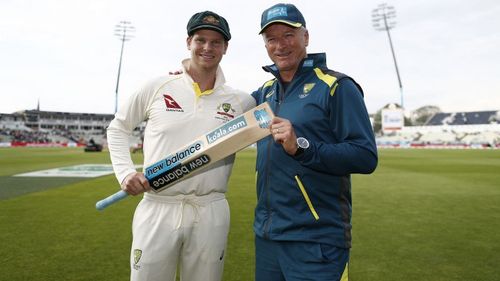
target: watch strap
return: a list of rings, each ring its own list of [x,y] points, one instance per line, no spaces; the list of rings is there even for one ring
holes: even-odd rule
[[[299,156],[303,154],[304,152],[304,148],[303,148],[299,146],[298,146],[296,151],[294,155],[295,156]]]

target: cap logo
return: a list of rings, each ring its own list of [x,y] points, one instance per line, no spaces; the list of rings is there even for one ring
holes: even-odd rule
[[[218,20],[213,16],[212,15],[204,17],[202,21],[203,21],[203,23],[218,25],[220,24],[219,21],[220,20]]]
[[[267,12],[267,20],[269,20],[276,17],[282,17],[280,16],[287,17],[287,11],[286,7],[277,7],[272,9]]]

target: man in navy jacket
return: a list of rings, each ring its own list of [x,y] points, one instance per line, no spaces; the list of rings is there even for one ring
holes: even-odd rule
[[[327,68],[325,54],[307,54],[309,36],[303,14],[292,4],[277,4],[264,11],[262,15],[260,33],[263,37],[268,54],[274,64],[262,68],[275,76],[252,94],[258,104],[268,102],[278,117],[272,120],[270,128],[272,135],[258,142],[257,167],[257,205],[255,211],[254,229],[256,236],[256,269],[255,280],[261,281],[272,280],[347,280],[349,255],[351,244],[351,173],[370,174],[376,169],[378,159],[376,146],[372,129],[364,102],[362,89],[352,78]]]

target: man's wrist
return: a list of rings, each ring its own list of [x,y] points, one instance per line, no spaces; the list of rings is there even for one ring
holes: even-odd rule
[[[303,148],[297,146],[297,147],[296,151],[294,155],[295,157],[299,156],[303,154],[304,150]]]

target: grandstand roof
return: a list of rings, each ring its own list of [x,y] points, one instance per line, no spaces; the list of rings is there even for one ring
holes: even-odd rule
[[[100,117],[111,118],[111,120],[114,116],[113,114],[109,114],[91,113],[81,113],[63,112],[49,111],[29,110],[24,110],[19,112],[19,114],[28,115],[52,116],[91,116]]]
[[[431,117],[429,121],[425,125],[429,126],[442,125],[474,125],[489,124],[500,123],[500,111],[475,111],[473,112],[464,112],[442,113],[437,113]]]

